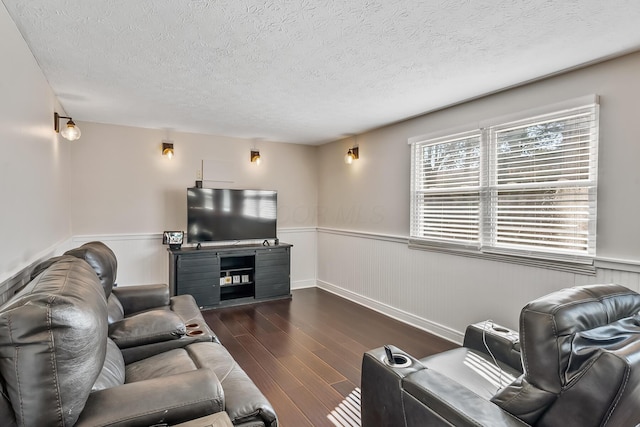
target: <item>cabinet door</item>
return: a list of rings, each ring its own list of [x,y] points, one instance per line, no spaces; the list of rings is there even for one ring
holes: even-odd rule
[[[185,254],[177,256],[176,275],[176,294],[191,294],[195,299],[200,308],[218,305],[220,301],[220,268],[219,259],[216,253],[204,253],[202,254]]]
[[[290,294],[290,254],[288,248],[271,248],[263,250],[256,251],[255,266],[255,295],[256,299],[282,296],[286,296]]]

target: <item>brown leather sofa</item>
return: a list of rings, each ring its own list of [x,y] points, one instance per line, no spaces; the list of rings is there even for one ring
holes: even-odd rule
[[[364,427],[385,425],[402,426],[489,426],[590,427],[594,426],[633,427],[640,424],[640,295],[624,287],[616,285],[592,285],[561,290],[531,302],[521,310],[519,335],[502,327],[495,328],[490,322],[473,325],[467,329],[463,347],[418,360],[394,347],[394,365],[389,364],[382,348],[367,352],[363,358],[362,373],[362,419]],[[515,356],[519,351],[522,363]]]
[[[115,255],[102,244],[92,243],[46,262],[36,269],[34,278],[0,309],[0,426],[169,426],[225,410],[235,426],[277,426],[277,418],[270,404],[206,325],[193,299],[168,296],[161,286],[112,288],[116,275]]]

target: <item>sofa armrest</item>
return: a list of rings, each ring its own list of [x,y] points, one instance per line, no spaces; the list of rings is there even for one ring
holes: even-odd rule
[[[407,376],[402,381],[402,397],[407,427],[425,425],[425,420],[429,421],[434,425],[465,427],[489,426],[494,427],[524,427],[529,425],[504,410],[495,404],[479,396],[458,383],[432,369],[423,369]]]
[[[404,426],[404,418],[401,397],[402,397],[401,382],[404,377],[425,368],[419,361],[395,346],[389,346],[395,358],[398,354],[406,357],[408,362],[407,366],[401,365],[392,366],[388,364],[384,347],[377,348],[366,352],[363,357],[361,375],[361,412],[362,426],[367,427],[379,425],[390,426]]]
[[[121,349],[178,339],[186,334],[186,328],[180,317],[171,311],[161,310],[154,310],[130,316],[109,325],[109,336]]]
[[[506,364],[517,371],[523,373],[520,348],[519,336],[518,332],[496,324],[488,320],[469,325],[466,329],[463,346],[480,352],[489,355],[488,348],[497,360]]]
[[[235,426],[252,426],[277,427],[278,423],[276,414],[270,403],[254,382],[238,364],[225,347],[220,344],[211,342],[192,343],[188,348],[189,355],[196,365],[209,368],[218,376],[224,389],[225,403],[225,410]]]
[[[224,396],[220,381],[210,369],[200,369],[174,375],[131,383],[91,393],[75,427],[116,426],[127,426],[131,427],[170,424],[176,424],[224,410]]]
[[[154,308],[168,306],[170,302],[170,294],[169,287],[165,284],[155,284],[151,285],[142,285],[114,287],[112,291],[116,296],[122,305],[124,310],[125,315],[130,315],[142,311]]]

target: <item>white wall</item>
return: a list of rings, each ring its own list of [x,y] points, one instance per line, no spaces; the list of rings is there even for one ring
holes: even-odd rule
[[[637,117],[640,106],[640,52],[412,119],[357,136],[360,158],[349,167],[341,161],[347,150],[354,142],[353,138],[321,146],[319,153],[319,196],[318,277],[320,286],[341,294],[454,339],[459,339],[466,324],[491,317],[507,326],[516,327],[518,311],[528,301],[559,288],[604,280],[614,280],[640,291],[640,254],[638,243],[640,239],[640,199],[635,189],[640,182],[640,169],[637,165],[640,154],[640,122]],[[597,254],[602,267],[596,276],[583,276],[523,266],[408,249],[406,243],[409,227],[410,153],[407,141],[409,137],[462,126],[512,113],[559,102],[589,94],[601,95]]]
[[[37,259],[54,252],[59,243],[70,237],[68,181],[70,143],[55,134],[53,130],[53,111],[63,112],[59,107],[52,91],[30,51],[3,5],[0,2],[0,56],[2,63],[0,71],[0,226],[2,241],[0,248],[0,283],[4,282]]]
[[[75,244],[95,239],[103,240],[116,252],[119,262],[118,282],[122,285],[138,283],[166,282],[168,270],[166,248],[161,245],[160,234],[163,230],[186,230],[186,187],[193,187],[203,161],[209,164],[218,163],[228,171],[220,178],[234,182],[203,182],[206,187],[269,189],[278,191],[278,232],[281,240],[295,245],[292,251],[292,287],[315,285],[315,239],[317,191],[317,178],[316,147],[260,141],[256,143],[261,155],[262,163],[258,166],[250,162],[250,152],[254,145],[251,140],[157,130],[83,122],[79,122],[83,136],[71,149],[71,219]],[[169,137],[174,143],[175,157],[171,160],[161,155],[162,140]]]

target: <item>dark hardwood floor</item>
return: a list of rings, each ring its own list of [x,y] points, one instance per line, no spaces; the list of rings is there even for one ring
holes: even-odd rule
[[[392,319],[320,289],[311,288],[293,291],[292,299],[231,308],[203,311],[204,318],[216,333],[223,344],[271,402],[277,414],[281,427],[332,426],[327,416],[354,388],[360,386],[360,368],[363,352],[387,344],[393,344],[419,358],[455,347],[452,343]]]

